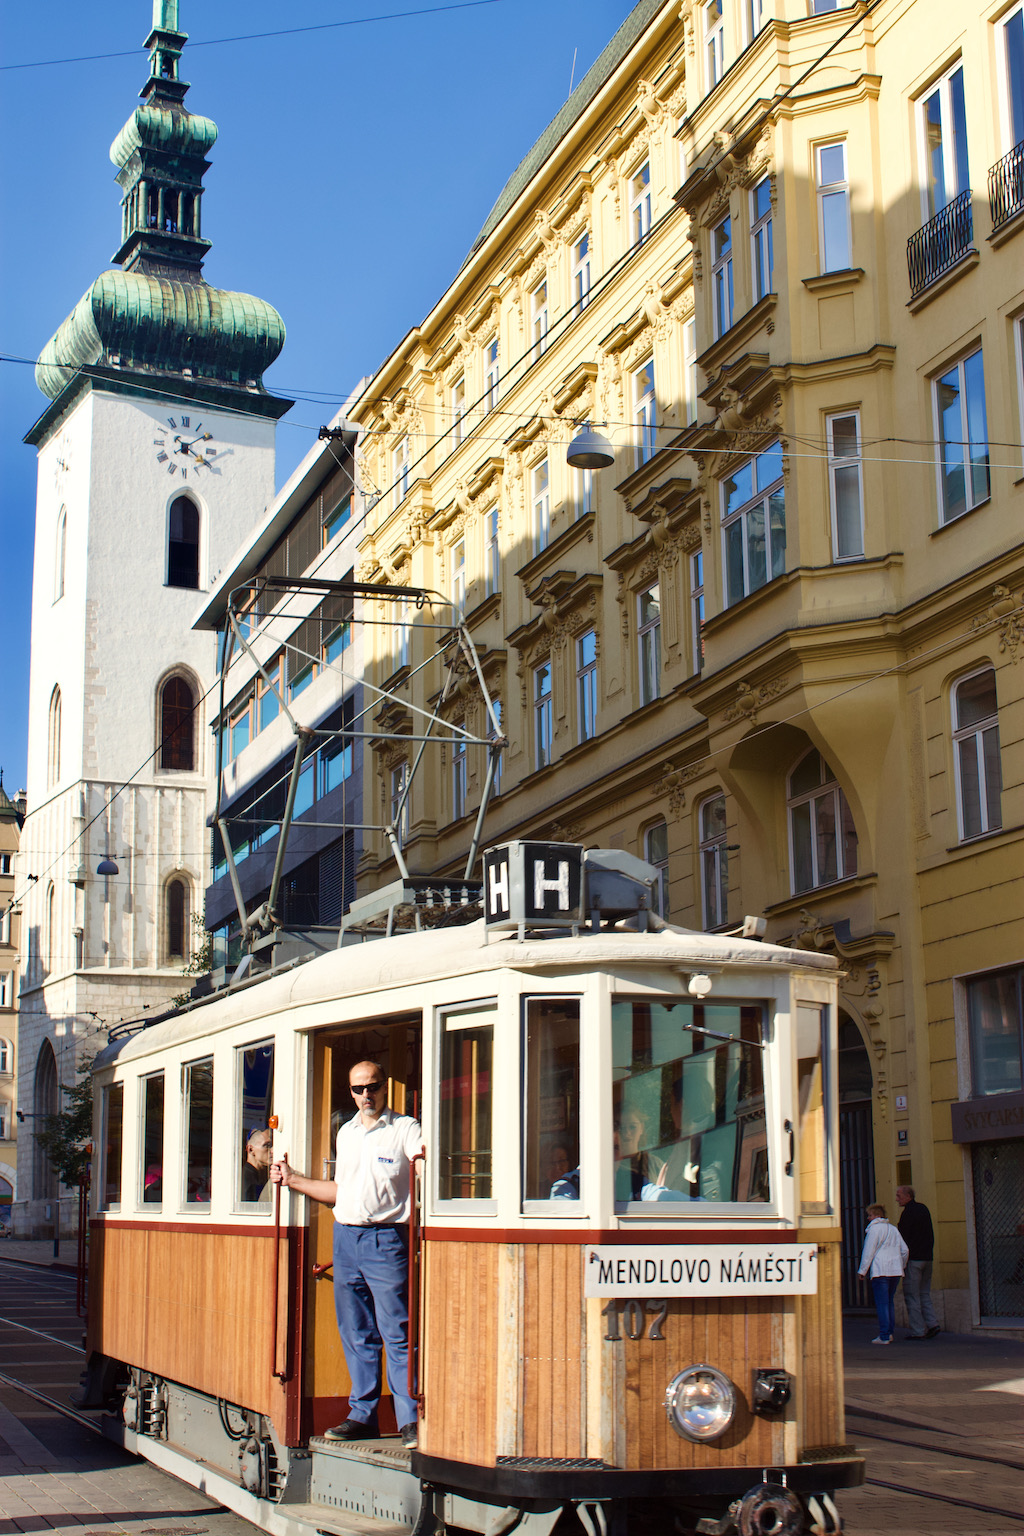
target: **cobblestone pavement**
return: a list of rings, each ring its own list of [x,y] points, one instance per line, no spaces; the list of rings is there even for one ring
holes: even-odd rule
[[[934,1340],[911,1342],[899,1337],[891,1347],[870,1345],[876,1326],[873,1320],[847,1319],[845,1346],[845,1399],[847,1407],[847,1438],[859,1446],[868,1460],[866,1486],[840,1494],[839,1507],[850,1536],[986,1536],[998,1532],[1024,1533],[1024,1342],[1021,1338],[942,1334]]]

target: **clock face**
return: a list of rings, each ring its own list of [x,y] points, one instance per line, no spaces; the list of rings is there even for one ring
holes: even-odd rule
[[[198,478],[217,471],[218,447],[202,419],[186,414],[165,417],[167,428],[163,435],[153,439],[156,461],[172,477],[180,476],[184,481],[193,477]]]
[[[71,439],[68,433],[64,431],[58,445],[54,462],[54,484],[59,490],[63,485],[71,465]]]

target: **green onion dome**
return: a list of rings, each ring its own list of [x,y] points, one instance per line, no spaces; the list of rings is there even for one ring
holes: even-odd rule
[[[216,289],[201,281],[188,281],[136,271],[109,270],[99,276],[41,352],[36,369],[36,382],[44,394],[55,399],[83,365],[96,365],[150,375],[212,381],[250,390],[262,388],[262,374],[278,356],[285,341],[285,326],[275,308],[255,296]]]

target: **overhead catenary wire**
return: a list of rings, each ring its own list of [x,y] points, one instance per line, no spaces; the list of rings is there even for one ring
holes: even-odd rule
[[[457,11],[461,11],[504,2],[504,0],[452,0],[448,3],[411,10],[385,13],[381,15],[350,18],[338,21],[209,39],[189,38],[188,47],[190,51],[200,47],[210,47],[367,25]],[[145,49],[137,48],[113,51],[91,55],[18,62],[0,65],[0,70],[7,71],[50,67],[136,56]]]

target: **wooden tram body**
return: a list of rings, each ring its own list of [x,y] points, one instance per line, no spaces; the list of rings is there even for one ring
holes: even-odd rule
[[[676,929],[494,937],[481,923],[345,948],[222,996],[107,1047],[95,1065],[99,1160],[92,1211],[88,1345],[93,1393],[128,1370],[121,1435],[131,1448],[204,1487],[252,1521],[275,1533],[426,1530],[430,1524],[498,1533],[518,1525],[543,1536],[562,1520],[593,1533],[674,1522],[677,1529],[826,1532],[839,1526],[830,1494],[863,1479],[863,1462],[844,1444],[835,1099],[835,969],[826,957]],[[328,1280],[313,1276],[331,1257],[332,1212],[285,1193],[279,1211],[244,1185],[244,1147],[260,1102],[277,1117],[273,1148],[313,1175],[328,1174],[349,1067],[369,1054],[387,1070],[391,1107],[420,1115],[426,1142],[413,1247],[413,1320],[421,1411],[418,1449],[409,1455],[387,1440],[340,1447],[317,1438],[345,1414],[347,1381]],[[716,1438],[691,1438],[668,1414],[666,1396],[681,1371],[712,1366],[734,1390],[732,1418]],[[569,1189],[554,1197],[547,1156],[576,1159]],[[696,1113],[685,1106],[691,1086],[705,1094]]]

